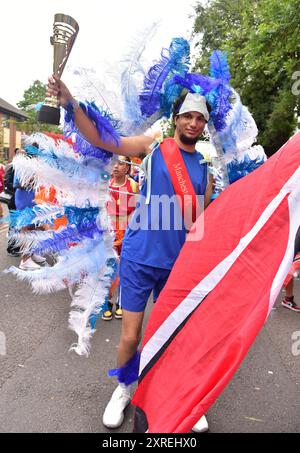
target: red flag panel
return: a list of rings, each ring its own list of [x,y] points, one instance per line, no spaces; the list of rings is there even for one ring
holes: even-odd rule
[[[146,413],[150,432],[187,432],[216,399],[237,369],[266,319],[269,309],[272,284],[285,255],[288,243],[291,239],[290,216],[290,197],[291,189],[289,184],[282,193],[282,188],[298,169],[300,162],[300,133],[265,164],[252,174],[229,187],[205,212],[205,231],[203,240],[194,242],[187,241],[175,265],[168,282],[153,311],[146,330],[141,361],[141,381],[132,401]],[[182,318],[181,306],[188,307],[189,302],[194,304],[186,319]],[[300,210],[300,196],[296,194],[296,204]],[[255,232],[250,239],[246,236],[251,230]],[[297,226],[293,225],[292,231],[296,231],[300,222],[300,217]],[[292,261],[293,249],[287,262]],[[240,251],[234,256],[235,249]]]

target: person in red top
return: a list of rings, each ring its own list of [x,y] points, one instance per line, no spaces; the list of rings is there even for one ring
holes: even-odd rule
[[[119,156],[117,161],[114,165],[111,179],[109,185],[110,195],[110,199],[107,204],[107,211],[111,221],[112,228],[115,233],[114,247],[119,257],[121,253],[123,239],[132,213],[135,209],[136,201],[136,195],[139,191],[138,187],[138,183],[133,180],[129,175],[130,171],[130,166],[129,159],[124,156]],[[112,320],[112,310],[113,306],[112,299],[114,293],[119,284],[119,276],[113,282],[110,290],[109,299],[105,305],[104,312],[102,315],[102,320]],[[115,318],[122,319],[122,310],[118,303],[116,303]]]

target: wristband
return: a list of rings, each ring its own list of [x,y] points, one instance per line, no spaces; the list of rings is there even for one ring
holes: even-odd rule
[[[73,97],[67,104],[65,108],[66,112],[65,118],[66,122],[71,122],[69,121],[74,120],[74,113],[79,107],[79,103]]]
[[[71,104],[73,108],[74,112],[75,111],[80,107],[78,101],[76,99],[72,98],[69,102],[68,104]]]

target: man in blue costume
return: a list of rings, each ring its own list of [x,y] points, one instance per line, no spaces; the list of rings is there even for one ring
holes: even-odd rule
[[[118,146],[102,141],[95,125],[86,115],[63,82],[53,76],[49,78],[48,95],[57,97],[62,107],[73,110],[77,128],[91,144],[117,154],[131,157],[148,156],[147,178],[141,189],[139,205],[130,223],[125,235],[120,263],[120,294],[123,314],[121,338],[118,350],[118,366],[121,370],[135,355],[141,339],[142,324],[146,305],[152,290],[154,302],[157,299],[167,280],[173,266],[186,239],[187,230],[179,205],[175,204],[168,214],[169,218],[168,228],[164,228],[164,211],[160,206],[155,214],[152,208],[157,197],[167,196],[169,200],[178,194],[162,151],[162,146],[152,147],[153,139],[146,136],[122,137]],[[200,153],[196,152],[195,146],[209,119],[209,112],[205,98],[199,94],[187,93],[174,103],[173,114],[175,129],[174,139],[170,144],[175,144],[183,170],[180,181],[181,186],[187,179],[193,193],[204,198],[204,208],[209,204],[212,192],[212,180],[208,176],[207,166]],[[119,384],[105,410],[102,423],[109,428],[117,428],[123,423],[124,411],[130,400],[130,386],[119,376]],[[204,415],[193,429],[199,432],[207,430],[208,426]],[[171,153],[167,144],[164,152]],[[141,222],[142,212],[147,214]]]

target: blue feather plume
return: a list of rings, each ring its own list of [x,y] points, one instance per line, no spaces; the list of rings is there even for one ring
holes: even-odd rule
[[[217,50],[212,53],[211,62],[210,75],[215,78],[221,81],[220,85],[215,89],[210,92],[207,96],[207,99],[210,104],[212,108],[211,116],[211,120],[214,124],[215,128],[218,132],[222,130],[226,127],[226,117],[228,113],[232,108],[230,101],[230,97],[232,92],[229,83],[231,77],[227,60],[226,55],[220,51]]]
[[[256,159],[252,159],[246,154],[242,161],[235,159],[227,165],[229,181],[231,184],[245,176],[246,176],[261,166],[265,162],[264,158],[258,157]]]
[[[36,156],[40,154],[40,150],[36,147],[31,145],[25,145],[24,148],[27,154],[29,155]]]
[[[140,353],[138,350],[133,357],[122,367],[110,370],[108,374],[110,377],[115,376],[117,377],[119,383],[122,383],[126,385],[130,385],[138,380],[139,376],[140,357]]]
[[[46,203],[42,205],[36,205],[31,208],[26,208],[22,210],[18,211],[11,211],[10,213],[11,227],[13,228],[20,229],[27,226],[34,225],[45,225],[43,224],[51,225],[55,219],[63,215],[63,209],[55,205],[47,204]]]
[[[39,243],[39,246],[32,252],[40,254],[52,252],[57,252],[68,249],[71,243],[79,243],[86,239],[93,239],[102,235],[104,231],[99,228],[97,220],[99,212],[99,208],[95,208],[91,207],[87,208],[78,208],[73,206],[64,207],[64,214],[67,218],[68,222],[68,226],[62,230],[52,233],[52,238],[46,240]]]
[[[182,92],[183,88],[183,86],[179,84],[173,83],[172,84],[172,79],[165,81],[164,91],[160,99],[160,103],[162,115],[168,118],[169,117],[171,116],[174,102],[179,98]]]
[[[51,253],[60,252],[63,250],[68,250],[71,243],[76,244],[81,243],[85,239],[90,239],[94,240],[100,238],[104,231],[99,229],[96,222],[86,222],[82,225],[73,226],[69,225],[61,231],[55,232],[52,233],[52,238],[46,240],[41,242],[38,246],[34,248],[32,252],[43,255],[47,253]]]
[[[151,67],[144,81],[144,86],[140,96],[140,103],[142,115],[148,117],[160,110],[161,96],[161,91],[167,78],[175,74],[184,74],[188,69],[190,61],[189,59],[190,49],[189,43],[184,38],[174,38],[171,43],[169,49],[163,49],[161,53],[161,60]]]
[[[69,137],[73,135],[71,134],[75,134],[75,140],[74,147],[78,153],[84,157],[93,157],[102,161],[104,165],[107,165],[110,161],[113,155],[112,153],[102,148],[94,146],[87,141],[81,134],[77,128],[73,119],[68,120],[67,122],[65,118],[64,131],[64,136]]]
[[[118,147],[120,143],[120,136],[118,132],[120,125],[119,121],[115,120],[111,114],[101,109],[93,102],[80,102],[80,106],[86,114],[95,124],[100,137],[103,142],[110,143]],[[70,116],[70,112],[66,111],[65,116],[64,134],[68,137],[75,133],[76,137],[75,146],[77,151],[84,156],[88,156],[102,159],[107,164],[113,154],[99,147],[95,147],[86,141],[77,128],[74,121],[74,114]]]
[[[95,124],[100,137],[103,142],[114,144],[115,146],[119,146],[120,142],[120,137],[116,129],[119,125],[119,123],[113,119],[112,115],[111,115],[104,110],[100,110],[100,108],[93,102],[88,102],[84,103],[80,103],[80,106],[87,115]]]
[[[59,170],[69,177],[75,176],[92,184],[99,182],[99,174],[105,167],[104,159],[101,160],[91,156],[87,156],[83,161],[82,157],[77,158],[72,155],[70,156],[60,155],[55,153],[55,148],[51,149],[39,149],[32,147],[26,146],[25,149],[32,154],[35,153],[35,156],[39,157],[51,167]]]
[[[75,133],[75,140],[74,147],[78,153],[84,157],[90,156],[89,157],[98,159],[103,162],[104,165],[107,165],[111,159],[112,153],[103,149],[99,147],[94,146],[87,141],[80,133],[78,129],[76,128],[75,123],[72,121],[68,123],[65,122],[64,129],[64,134],[68,137]]]
[[[211,91],[219,87],[221,82],[211,77],[196,73],[191,73],[184,76],[184,77],[176,75],[172,78],[172,83],[179,84],[184,88],[188,89],[191,92],[197,92],[203,95],[205,95]]]
[[[90,207],[84,208],[80,208],[73,206],[65,206],[64,209],[64,214],[65,214],[67,218],[69,223],[77,225],[82,224],[85,222],[91,222],[95,221],[99,213],[99,208]]]
[[[177,74],[165,82],[164,92],[161,97],[161,107],[162,111],[165,116],[171,116],[173,104],[176,100],[181,94],[183,89],[187,89],[190,93],[199,93],[204,96],[212,90],[217,88],[221,82],[210,77],[195,73],[186,73],[188,74],[180,75]]]
[[[225,85],[225,83],[229,84],[231,77],[231,76],[227,59],[226,54],[219,50],[215,50],[214,52],[213,50],[210,60],[210,76],[216,79],[218,79],[222,80]]]

